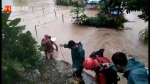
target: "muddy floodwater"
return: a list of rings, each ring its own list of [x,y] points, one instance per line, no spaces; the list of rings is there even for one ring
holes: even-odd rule
[[[136,16],[142,12],[133,12],[129,14],[125,14],[125,17],[132,22],[128,22],[123,25],[129,29],[121,31],[112,29],[103,28],[99,28],[84,26],[79,26],[72,24],[71,20],[72,20],[70,12],[70,10],[74,8],[72,7],[55,6],[53,0],[6,0],[2,0],[3,6],[7,5],[11,5],[16,7],[20,7],[23,5],[28,7],[28,11],[22,11],[18,12],[16,11],[11,14],[11,18],[10,19],[18,18],[22,18],[22,19],[19,25],[26,25],[26,32],[27,30],[31,31],[36,40],[37,40],[38,44],[40,44],[42,37],[43,39],[44,34],[48,34],[52,36],[53,37],[57,38],[56,43],[59,44],[67,43],[69,40],[73,40],[77,42],[82,42],[83,45],[86,53],[86,59],[92,51],[97,50],[101,48],[105,48],[105,51],[104,56],[110,59],[113,53],[120,51],[122,51],[128,54],[129,55],[133,55],[139,59],[140,59],[140,61],[144,62],[147,67],[148,65],[148,46],[143,44],[139,40],[139,32],[147,26],[147,24]],[[62,59],[72,63],[70,51],[69,49],[59,48],[59,52],[55,52],[55,54],[54,58],[58,60]],[[98,12],[90,10],[86,10],[85,13],[89,16],[93,16]],[[126,84],[124,78],[122,78],[119,84]],[[89,73],[94,76],[94,73],[90,71],[86,71]],[[37,36],[35,30],[35,29],[35,25],[37,30]],[[63,52],[63,57],[61,52],[61,51]]]

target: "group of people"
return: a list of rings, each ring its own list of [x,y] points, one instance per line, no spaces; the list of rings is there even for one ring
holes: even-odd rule
[[[60,44],[60,47],[68,48],[71,49],[72,62],[73,73],[74,71],[73,76],[76,81],[78,81],[78,84],[86,84],[83,79],[82,77],[82,73],[84,68],[87,70],[91,70],[95,72],[96,73],[95,78],[95,80],[96,84],[117,84],[117,81],[119,81],[119,76],[118,78],[117,72],[123,73],[123,75],[127,80],[128,81],[127,84],[148,84],[148,76],[149,76],[148,72],[148,68],[146,68],[144,64],[139,61],[135,58],[132,58],[128,60],[125,53],[121,52],[117,52],[113,54],[111,59],[112,59],[113,64],[111,64],[111,63],[107,58],[103,56],[104,49],[101,49],[97,51],[92,52],[90,56],[89,54],[89,57],[85,59],[85,52],[81,43],[82,42],[76,43],[72,40],[71,40],[67,43],[69,44]],[[58,50],[58,47],[57,48]]]

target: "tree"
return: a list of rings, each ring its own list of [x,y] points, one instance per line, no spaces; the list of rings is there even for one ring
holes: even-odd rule
[[[16,82],[23,79],[22,75],[24,71],[29,69],[30,68],[35,68],[42,64],[43,62],[42,56],[41,55],[36,46],[36,42],[37,43],[33,37],[32,37],[30,32],[22,33],[22,32],[25,28],[25,26],[17,26],[18,24],[21,20],[20,18],[17,18],[13,20],[9,20],[9,17],[11,13],[5,13],[3,10],[2,13],[2,47],[2,83],[7,84],[15,83]]]
[[[130,13],[132,11],[142,11],[142,14],[138,15],[138,17],[145,21],[148,21],[149,17],[149,16],[148,12],[149,14],[148,9],[148,0],[123,0],[123,1],[125,4],[125,8],[127,13]]]
[[[149,17],[148,4],[148,0],[123,0],[126,6],[125,7],[127,13],[130,13],[132,11],[142,11],[142,14],[138,15],[138,17],[146,22],[149,21]],[[139,39],[145,43],[148,43],[149,33],[148,34],[149,24],[148,27],[140,31],[139,35],[140,33],[140,35]]]

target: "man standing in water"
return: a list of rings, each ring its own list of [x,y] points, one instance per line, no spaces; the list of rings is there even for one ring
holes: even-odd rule
[[[76,43],[72,40],[71,40],[67,43],[69,44],[63,44],[65,45],[61,44],[59,45],[62,47],[71,49],[72,63],[73,61],[72,65],[73,64],[72,66],[73,70],[73,76],[75,80],[79,82],[79,84],[85,84],[85,83],[82,78],[83,66],[83,62],[85,58],[85,52],[81,43],[82,42]]]
[[[127,60],[126,54],[122,52],[118,52],[114,54],[113,53],[112,60],[115,66],[114,68],[114,70],[116,66],[116,71],[123,73],[124,73],[124,77],[128,80],[128,84],[148,84],[149,79],[148,78],[149,74],[148,76],[148,69],[144,67],[146,66],[135,58],[130,58],[132,59]]]

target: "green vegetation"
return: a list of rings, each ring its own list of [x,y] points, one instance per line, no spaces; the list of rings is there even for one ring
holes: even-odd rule
[[[132,0],[123,0],[124,3],[126,3],[125,6],[126,12],[129,13],[133,11],[142,11],[142,14],[138,15],[139,17],[140,18],[145,21],[148,21],[149,17],[148,4],[147,5],[148,1],[149,0],[142,0],[138,1]]]
[[[76,0],[56,0],[55,4],[56,2],[56,5],[69,6],[73,6],[77,7],[78,5],[78,1]]]
[[[124,17],[121,17],[117,19],[117,20],[116,22],[116,17],[108,15],[109,14],[103,13],[100,14],[96,17],[90,17],[86,16],[85,12],[84,14],[84,9],[82,8],[78,8],[74,9],[70,12],[76,15],[76,17],[72,17],[73,21],[73,23],[80,25],[84,25],[96,27],[105,27],[112,28],[123,29],[124,27],[123,23],[127,21]]]
[[[80,25],[84,24],[84,23],[87,19],[87,17],[84,12],[86,10],[82,8],[77,8],[72,10],[71,9],[71,13],[75,14],[77,16],[73,17],[72,17],[74,25],[75,24],[79,24]]]
[[[81,8],[77,8],[72,10],[71,13],[73,13],[77,15],[77,17],[73,17],[74,22],[75,24],[84,25],[98,27],[106,27],[110,28],[123,29],[124,27],[124,22],[128,21],[123,17],[122,12],[123,9],[119,8],[114,8],[118,5],[111,6],[113,5],[107,3],[110,3],[110,1],[108,2],[105,1],[107,0],[102,0],[99,5],[98,8],[99,11],[102,11],[97,14],[96,13],[96,17],[89,17],[84,14],[84,10],[82,9],[81,11]],[[115,10],[119,10],[118,14],[116,15],[112,15],[111,12]]]
[[[89,26],[102,27],[113,28],[120,27],[116,29],[122,28],[120,29],[124,28],[124,27],[123,23],[127,21],[123,18],[119,18],[119,19],[116,24],[116,20],[113,18],[109,18],[109,17],[105,15],[101,15],[100,17],[91,17],[87,18],[87,20],[83,23]]]
[[[74,23],[81,25],[84,25],[98,27],[106,27],[120,29],[120,28],[122,29],[124,28],[123,24],[128,21],[124,18],[123,13],[123,11],[126,10],[126,13],[130,13],[132,11],[142,11],[142,14],[138,15],[138,17],[145,21],[146,22],[147,22],[149,18],[148,9],[148,0],[134,1],[136,0],[101,0],[98,6],[98,9],[99,13],[95,15],[97,16],[95,17],[87,17],[82,11],[82,14],[80,14],[80,12],[71,11],[71,13],[77,14],[78,17],[73,17]],[[143,42],[148,42],[148,28],[146,29],[141,31],[140,34],[141,35],[140,38]],[[115,10],[117,13],[118,14],[114,15],[110,12],[114,12]],[[75,9],[72,10],[78,10],[79,8]]]
[[[2,83],[5,84],[14,84],[19,81],[21,80],[25,80],[26,79],[22,76],[25,71],[32,68],[36,68],[40,66],[43,62],[44,61],[40,52],[36,46],[36,42],[37,43],[33,37],[32,37],[30,32],[22,33],[22,32],[25,28],[25,26],[17,26],[21,20],[20,18],[17,18],[13,20],[9,20],[10,13],[6,13],[2,11]],[[28,82],[27,84],[29,84]]]
[[[138,1],[130,0],[124,0],[124,2],[129,2],[127,3],[126,3],[126,7],[127,13],[130,13],[132,11],[142,11],[142,14],[141,14],[137,16],[146,22],[148,22],[149,18],[148,6],[147,2],[148,4],[148,0],[142,0]],[[145,43],[148,43],[148,39],[149,41],[148,37],[149,33],[148,32],[148,28],[150,27],[148,27],[145,29],[140,31],[140,35],[139,39]]]
[[[148,37],[149,39],[148,35],[149,33],[148,32],[148,28],[144,28],[146,29],[141,30],[139,34],[140,34],[139,40],[143,41],[144,43],[148,43]]]

